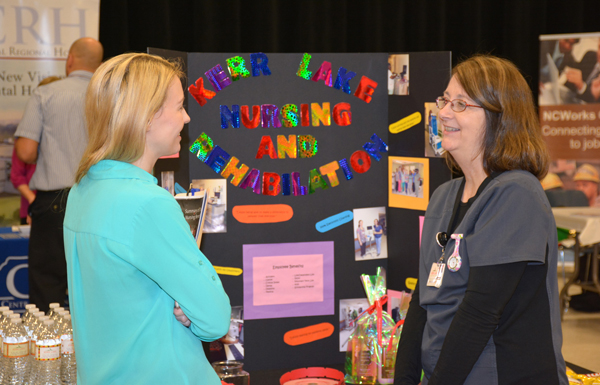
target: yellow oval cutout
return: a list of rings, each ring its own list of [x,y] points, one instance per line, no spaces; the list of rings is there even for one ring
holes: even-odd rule
[[[284,342],[289,345],[294,346],[308,343],[331,336],[334,330],[334,326],[330,323],[321,323],[298,329],[291,330],[285,333],[284,338]]]
[[[417,278],[406,278],[405,282],[405,286],[410,290],[415,290],[417,282]]]
[[[238,276],[242,274],[243,270],[239,268],[228,267],[214,266],[213,266],[217,273],[217,274],[221,275],[225,275]]]
[[[420,123],[422,119],[421,112],[416,112],[412,114],[390,125],[389,124],[389,129],[390,133],[395,133],[393,134],[399,133],[408,129]]]
[[[275,223],[289,221],[293,216],[293,210],[291,206],[284,204],[274,204],[270,205],[255,205],[233,206],[232,213],[235,219],[242,223]]]

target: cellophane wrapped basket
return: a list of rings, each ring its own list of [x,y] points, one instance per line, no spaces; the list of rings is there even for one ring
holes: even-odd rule
[[[370,307],[355,319],[356,327],[349,338],[345,369],[345,382],[349,384],[393,384],[395,362],[398,344],[401,333],[403,320],[396,324],[390,315],[383,310],[383,306],[387,301],[386,290],[386,277],[385,270],[379,267],[375,276],[361,275],[361,280],[366,292]]]

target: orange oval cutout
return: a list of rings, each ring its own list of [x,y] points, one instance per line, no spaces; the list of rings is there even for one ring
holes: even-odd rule
[[[289,345],[294,346],[309,343],[317,340],[326,338],[333,334],[334,326],[330,323],[319,323],[321,324],[312,325],[307,327],[291,330],[285,333],[284,338],[284,342]]]
[[[242,223],[275,223],[289,221],[293,216],[293,210],[291,206],[284,204],[274,204],[270,205],[255,205],[233,206],[232,213],[235,219]]]

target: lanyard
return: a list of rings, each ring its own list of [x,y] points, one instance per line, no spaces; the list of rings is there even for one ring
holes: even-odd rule
[[[442,249],[442,254],[438,263],[444,263],[444,256],[445,248],[447,244],[454,229],[458,227],[460,223],[455,223],[457,220],[458,210],[464,190],[465,184],[465,179],[463,179],[457,193],[455,200],[451,217],[447,227],[447,232],[438,232],[436,235],[436,241]],[[501,174],[503,172],[493,172],[482,182],[473,198],[470,199],[475,200],[492,180]],[[456,242],[460,242],[458,238]],[[455,253],[459,252],[455,249]]]

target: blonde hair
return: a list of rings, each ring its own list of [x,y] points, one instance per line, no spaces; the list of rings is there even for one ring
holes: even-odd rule
[[[488,175],[492,173],[517,169],[528,171],[541,180],[546,175],[549,165],[549,154],[540,128],[538,116],[535,109],[531,90],[516,66],[508,60],[488,55],[476,55],[458,64],[452,72],[469,97],[476,103],[485,109],[486,124],[482,147],[484,169]],[[461,170],[449,152],[444,153],[450,169]]]
[[[78,168],[75,178],[76,184],[86,175],[90,168],[101,160],[108,159],[132,163],[139,159],[144,154],[146,133],[151,120],[164,104],[169,86],[174,79],[181,79],[184,75],[179,64],[171,62],[157,56],[139,53],[131,53],[117,56],[102,64],[95,72],[89,84],[86,95],[85,108],[89,142]]]

